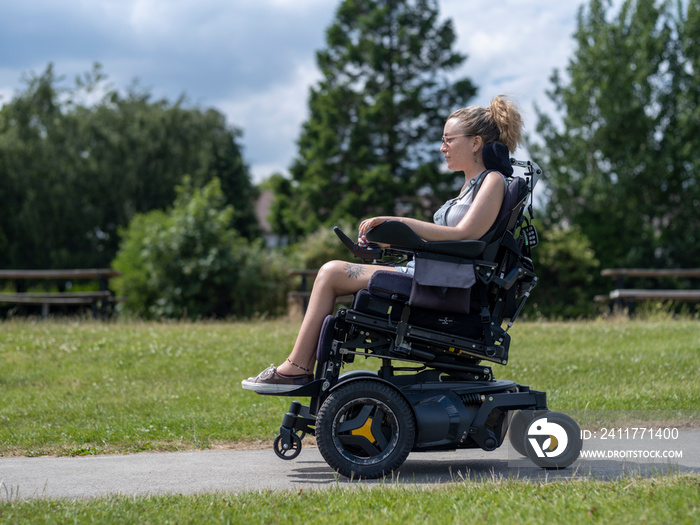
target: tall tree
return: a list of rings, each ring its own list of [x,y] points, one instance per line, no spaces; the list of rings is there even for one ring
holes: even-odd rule
[[[317,53],[317,62],[324,78],[310,91],[309,104],[310,116],[304,125],[298,142],[299,153],[291,168],[291,180],[277,179],[271,223],[278,232],[298,237],[333,221],[386,213],[425,216],[434,211],[435,204],[454,188],[456,178],[439,172],[439,142],[447,112],[465,104],[477,91],[468,79],[452,80],[449,73],[464,62],[465,56],[452,50],[456,38],[451,21],[439,21],[438,0],[345,0],[339,5],[335,20],[326,33],[327,48]]]
[[[590,241],[602,266],[684,266],[697,264],[700,253],[698,213],[700,206],[700,187],[697,174],[698,164],[692,153],[700,148],[699,64],[698,59],[699,21],[697,0],[677,3],[625,0],[617,13],[612,13],[610,0],[591,0],[588,6],[580,9],[575,37],[577,48],[563,76],[555,70],[549,95],[561,116],[561,122],[540,113],[538,129],[545,143],[531,147],[546,167],[548,194],[547,220],[550,224],[577,225]]]
[[[117,250],[119,227],[125,227],[136,213],[167,208],[175,199],[175,187],[187,173],[199,188],[214,178],[219,179],[228,204],[233,204],[232,226],[246,236],[254,236],[257,226],[252,204],[255,193],[237,141],[241,131],[227,125],[223,116],[216,111],[185,107],[183,102],[151,101],[149,93],[132,86],[124,96],[110,88],[99,66],[78,80],[74,87],[64,88],[50,64],[41,75],[30,77],[26,90],[16,96],[0,110],[0,197],[4,210],[0,217],[0,267],[49,268],[102,266],[110,264]]]
[[[678,4],[671,21],[672,35],[672,46],[668,55],[668,71],[666,75],[670,85],[661,98],[665,131],[661,139],[661,151],[668,153],[665,169],[667,174],[664,190],[666,200],[664,220],[661,225],[663,231],[659,248],[659,259],[669,264],[688,267],[697,266],[700,253],[700,164],[697,159],[700,148],[700,0],[691,0],[684,2],[687,7],[684,12],[682,4]]]

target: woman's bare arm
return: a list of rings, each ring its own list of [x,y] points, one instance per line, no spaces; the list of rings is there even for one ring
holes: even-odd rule
[[[456,227],[442,226],[429,222],[406,217],[393,217],[389,216],[375,217],[362,221],[359,228],[360,236],[364,236],[366,232],[380,224],[389,220],[395,220],[406,224],[420,237],[427,241],[470,240],[479,239],[489,230],[495,221],[503,201],[505,191],[503,178],[496,171],[487,175],[469,210]]]

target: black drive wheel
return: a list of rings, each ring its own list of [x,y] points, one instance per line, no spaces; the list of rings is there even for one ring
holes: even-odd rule
[[[546,412],[540,416],[533,418],[526,430],[525,443],[527,455],[537,466],[547,469],[564,469],[571,465],[579,456],[582,446],[581,432],[578,424],[570,417],[564,414],[556,412]]]
[[[402,465],[413,446],[415,437],[415,424],[413,412],[409,404],[401,394],[391,387],[376,381],[354,381],[338,388],[330,394],[319,410],[316,423],[316,439],[319,450],[328,464],[339,473],[349,478],[376,478],[388,475]]]
[[[517,453],[523,456],[527,456],[526,447],[526,432],[535,415],[535,410],[519,410],[513,415],[508,428],[508,435],[510,444]]]

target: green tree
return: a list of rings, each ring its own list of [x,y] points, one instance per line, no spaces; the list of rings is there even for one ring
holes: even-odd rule
[[[344,0],[338,8],[334,22],[326,32],[327,48],[317,53],[317,62],[324,78],[311,89],[309,100],[310,117],[304,124],[298,144],[299,153],[290,170],[291,180],[277,179],[275,186],[276,197],[270,220],[276,231],[296,238],[315,231],[318,227],[344,219],[356,221],[360,217],[386,213],[428,216],[447,193],[454,190],[455,178],[439,173],[439,146],[444,120],[450,110],[464,105],[477,91],[468,79],[453,81],[448,74],[465,61],[464,56],[452,50],[456,38],[451,21],[439,21],[438,0]]]
[[[575,53],[563,76],[555,70],[549,95],[555,104],[562,122],[540,113],[538,128],[544,143],[532,146],[533,153],[546,167],[547,200],[546,221],[548,225],[577,226],[588,239],[602,266],[648,266],[655,267],[696,265],[700,254],[698,213],[700,198],[695,152],[700,146],[699,72],[698,49],[700,18],[697,0],[676,3],[625,0],[617,13],[612,14],[609,0],[593,0],[579,11]]]
[[[182,185],[177,187],[177,196],[172,207],[165,211],[157,210],[134,216],[128,228],[122,231],[122,246],[112,266],[123,274],[115,283],[117,293],[127,297],[126,311],[147,318],[202,318],[252,315],[256,313],[279,313],[285,306],[287,271],[283,264],[264,249],[260,240],[248,241],[231,228],[231,220],[235,213],[232,205],[227,205],[218,179],[214,178],[201,189],[197,189],[189,177],[185,177]]]
[[[700,143],[700,0],[689,0],[684,13],[680,3],[670,22],[673,37],[668,55],[668,72],[666,76],[670,83],[661,98],[665,132],[661,140],[661,151],[668,153],[665,169],[667,175],[661,183],[665,201],[661,238],[659,243],[659,259],[671,266],[696,267],[700,256],[700,222],[698,218],[700,207],[700,178],[698,174],[700,167],[697,159]]]
[[[253,207],[255,193],[237,141],[241,131],[228,125],[218,111],[186,107],[183,99],[171,104],[165,100],[152,101],[150,94],[134,85],[123,95],[110,87],[99,65],[76,81],[74,86],[64,87],[50,64],[41,75],[29,77],[25,91],[18,94],[0,110],[0,193],[4,212],[0,217],[0,267],[47,268],[105,266],[113,259],[118,247],[118,229],[127,225],[134,214],[169,207],[175,196],[175,187],[185,174],[190,174],[195,185],[201,186],[216,177],[220,180],[226,202],[235,206],[231,225],[248,238],[257,235],[257,224]]]

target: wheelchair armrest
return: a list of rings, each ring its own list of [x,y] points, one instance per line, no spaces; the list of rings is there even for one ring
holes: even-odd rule
[[[486,243],[482,241],[469,240],[465,241],[435,241],[427,242],[422,240],[409,226],[397,221],[386,221],[368,232],[367,239],[372,242],[388,244],[397,249],[426,252],[463,258],[472,259],[481,255],[485,249]]]
[[[384,244],[388,244],[393,247],[411,250],[423,250],[425,242],[413,232],[411,228],[401,222],[395,221],[387,221],[368,231],[366,237],[368,241]]]

